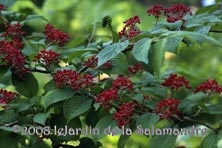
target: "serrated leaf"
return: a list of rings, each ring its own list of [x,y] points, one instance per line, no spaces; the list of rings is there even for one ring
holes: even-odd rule
[[[200,26],[202,27],[198,27],[198,28],[193,31],[196,32],[197,32],[201,34],[206,35],[209,33],[211,26]]]
[[[65,117],[67,120],[68,123],[72,118],[74,118],[84,113],[90,109],[92,102],[92,100],[88,99],[87,99],[83,96],[76,96],[70,99],[65,101],[63,108],[63,112]]]
[[[171,37],[167,38],[167,43],[165,47],[166,49],[165,50],[169,52],[177,54],[177,51],[180,44],[183,39],[183,37]]]
[[[33,121],[40,124],[44,125],[47,119],[48,115],[49,114],[43,113],[38,113],[33,117]]]
[[[176,141],[177,136],[175,135],[155,135],[155,137],[154,135],[150,141],[150,147],[153,148],[172,148],[174,145]]]
[[[167,32],[162,34],[163,36],[170,37],[183,37],[189,39],[189,40],[194,42],[201,43],[205,42],[213,44],[219,46],[221,46],[221,43],[215,39],[209,36],[201,34],[201,33],[194,32],[184,31],[169,31]]]
[[[125,55],[121,52],[122,53],[120,53],[115,57],[112,59],[111,60],[112,65],[113,65],[111,70],[110,73],[113,74],[126,74],[128,71],[127,66],[128,68],[128,65],[127,60]]]
[[[124,40],[126,41],[114,43],[105,47],[102,51],[99,52],[97,56],[98,60],[98,66],[101,66],[102,65],[116,56],[122,51],[129,45],[129,41],[128,40]]]
[[[159,116],[153,113],[146,113],[148,114],[144,114],[137,118],[136,121],[136,125],[138,126],[142,126],[142,128],[150,128],[155,125],[155,122],[156,124],[159,120]]]
[[[100,139],[104,137],[105,136],[107,135],[104,133],[104,131],[105,129],[109,127],[110,127],[111,131],[116,125],[116,124],[114,120],[113,120],[111,115],[107,115],[103,117],[97,122],[97,123],[95,127],[96,129],[97,127],[100,131],[100,134],[98,135],[94,135],[92,136],[96,139]]]
[[[146,64],[148,64],[148,55],[151,43],[152,43],[152,39],[148,38],[143,38],[136,42],[133,48],[133,54],[135,58],[139,61],[144,62]]]
[[[201,144],[201,148],[218,148],[217,145],[217,141],[218,135],[214,133],[210,133],[212,134],[207,135],[204,139]]]
[[[44,106],[47,107],[52,104],[58,102],[69,99],[69,98],[73,97],[73,96],[75,93],[72,89],[64,88],[60,89],[55,89],[51,91],[48,92],[45,96],[43,102]]]
[[[39,86],[38,82],[32,73],[27,73],[22,76],[22,78],[20,78],[17,76],[12,74],[12,83],[15,87],[15,88],[20,94],[25,96],[29,98],[33,97],[34,96],[38,93]]]

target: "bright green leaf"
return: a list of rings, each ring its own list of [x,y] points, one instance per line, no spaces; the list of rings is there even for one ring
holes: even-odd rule
[[[129,45],[129,41],[127,39],[126,41],[114,43],[105,47],[102,51],[99,52],[97,56],[98,58],[98,66],[101,66],[102,65],[116,56],[122,51]]]
[[[92,102],[92,100],[88,99],[87,99],[83,96],[76,96],[70,99],[65,101],[63,108],[64,115],[67,120],[68,123],[71,119],[76,117],[84,113],[90,109]]]
[[[150,141],[150,147],[153,148],[172,148],[174,145],[176,141],[177,136],[175,135],[155,135]]]
[[[22,76],[22,78],[17,77],[19,76],[13,75],[12,76],[12,82],[15,87],[15,88],[20,94],[30,98],[34,96],[38,93],[39,86],[38,82],[32,73],[27,73]]]
[[[44,20],[42,21],[46,21],[48,20],[44,17],[40,15],[29,15],[25,18],[24,23],[35,21],[39,21]]]
[[[46,94],[44,98],[44,102],[43,102],[45,106],[46,107],[47,107],[52,104],[57,102],[69,99],[69,98],[74,97],[72,96],[76,93],[71,89],[66,88],[63,88],[59,89],[55,89],[51,91],[50,91]]]

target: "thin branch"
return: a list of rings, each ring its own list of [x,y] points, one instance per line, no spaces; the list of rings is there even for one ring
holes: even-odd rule
[[[44,70],[36,69],[30,69],[29,71],[33,72],[37,72],[47,74],[51,74],[51,71]]]
[[[216,133],[218,132],[218,129],[215,128],[208,124],[201,121],[195,120],[188,117],[184,117],[185,120],[186,118],[186,120],[198,123],[207,127]]]
[[[220,33],[222,33],[222,30],[211,30],[208,32]]]

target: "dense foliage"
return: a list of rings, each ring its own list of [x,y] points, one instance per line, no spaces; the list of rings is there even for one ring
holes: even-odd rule
[[[221,133],[221,127],[222,103],[221,99],[222,87],[214,78],[203,80],[195,86],[183,75],[171,72],[162,73],[161,69],[164,59],[165,52],[177,53],[181,46],[191,47],[196,46],[201,47],[205,44],[212,44],[221,48],[221,43],[208,34],[213,33],[221,33],[221,9],[219,4],[201,8],[195,13],[183,4],[175,4],[168,8],[159,5],[155,5],[147,10],[147,17],[153,17],[157,20],[153,23],[153,27],[142,31],[137,25],[143,23],[137,14],[124,22],[122,30],[117,33],[113,28],[111,17],[106,16],[98,23],[102,29],[110,31],[111,36],[99,36],[95,34],[97,27],[92,27],[91,34],[83,37],[78,41],[68,34],[56,28],[41,15],[25,14],[8,11],[4,5],[0,5],[1,12],[0,17],[0,23],[4,28],[0,35],[0,73],[1,79],[0,100],[1,107],[0,112],[0,131],[1,145],[5,147],[50,147],[48,146],[59,147],[96,148],[106,145],[99,140],[108,135],[121,135],[117,147],[122,148],[133,133],[137,136],[147,135],[147,146],[154,148],[186,147],[186,145],[177,145],[176,140],[178,135],[152,135],[148,130],[154,126],[159,129],[168,128],[175,128],[204,127],[208,128],[208,132],[204,134],[200,147],[205,148],[220,147]],[[40,28],[41,32],[26,32],[28,25],[42,20],[45,24],[44,28]],[[69,143],[77,140],[79,144]],[[109,127],[110,131],[104,132]],[[66,127],[69,132],[64,131]]]

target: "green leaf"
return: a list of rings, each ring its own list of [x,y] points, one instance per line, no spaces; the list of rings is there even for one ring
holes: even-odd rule
[[[215,39],[209,36],[201,34],[201,33],[194,32],[184,31],[169,31],[167,32],[162,34],[163,36],[170,37],[183,37],[189,39],[189,40],[194,42],[201,43],[205,42],[213,44],[219,46],[221,46],[221,43]]]
[[[38,53],[38,48],[33,44],[29,41],[28,41],[25,39],[23,39],[25,43],[25,47],[22,51],[23,54],[27,56],[28,56]]]
[[[143,38],[136,42],[133,48],[133,54],[134,56],[137,60],[145,63],[148,64],[148,55],[151,43],[152,43],[152,39],[148,38]]]
[[[12,75],[12,83],[15,87],[15,88],[20,94],[25,96],[29,98],[33,97],[33,96],[37,95],[39,87],[38,81],[36,79],[32,73],[27,73],[22,76],[22,78],[20,78],[17,76],[13,74]]]
[[[165,50],[169,52],[177,54],[178,50],[178,48],[180,44],[183,39],[183,37],[171,37],[167,38],[167,43],[165,47]]]
[[[80,139],[80,144],[75,148],[89,148],[87,147],[93,148],[97,148],[93,140],[87,137],[84,137]]]
[[[165,87],[160,86],[156,85],[158,86],[152,85],[150,86],[144,87],[141,89],[142,93],[146,95],[150,95],[150,94],[161,98],[165,98],[167,94],[167,91]]]
[[[25,18],[26,19],[22,21],[25,23],[35,21],[39,21],[44,20],[42,21],[47,21],[47,19],[41,15],[29,15]]]
[[[161,26],[162,24],[167,26],[170,30],[180,30],[181,26],[182,26],[183,22],[182,20],[179,20],[173,23],[170,23],[165,20],[162,22],[161,21]]]
[[[72,96],[76,93],[71,89],[66,88],[62,88],[60,89],[55,89],[51,91],[48,92],[45,96],[43,101],[45,107],[47,107],[52,104],[58,102],[69,99],[69,98],[74,97]]]
[[[126,41],[114,43],[105,47],[102,51],[99,52],[97,56],[98,60],[98,66],[101,66],[102,65],[116,56],[122,51],[129,45],[129,41],[127,39]]]
[[[172,148],[174,145],[176,141],[177,136],[175,135],[155,135],[155,137],[154,135],[150,141],[150,147],[153,148]]]
[[[34,116],[33,121],[40,124],[45,125],[45,123],[50,114],[53,113],[53,109],[51,109],[46,113],[38,113]]]
[[[163,38],[165,39],[159,40],[159,41],[155,43],[154,48],[152,50],[152,63],[154,70],[158,77],[159,77],[160,72],[160,68],[161,68],[164,57],[165,50],[167,43],[167,38]]]
[[[218,135],[214,133],[212,133],[210,134],[204,138],[203,142],[202,140],[201,148],[218,148],[217,145]]]
[[[115,74],[127,74],[128,70],[127,68],[128,66],[127,60],[125,55],[121,52],[121,54],[120,52],[117,56],[112,59],[111,60],[112,65],[113,65],[110,72],[108,73]]]
[[[221,22],[221,19],[220,19],[215,15],[207,13],[202,14],[196,15],[195,16],[185,22],[184,26],[187,28],[189,28],[198,26],[207,25],[204,23],[216,23]]]
[[[212,104],[210,105],[208,105],[207,108],[208,109],[207,112],[209,114],[222,114],[222,105],[218,105]]]
[[[98,135],[94,135],[92,136],[96,139],[100,139],[104,137],[105,136],[107,135],[104,133],[104,131],[105,129],[109,127],[110,127],[111,131],[116,125],[116,124],[114,120],[112,119],[112,115],[105,115],[107,116],[103,116],[97,123],[95,127],[96,129],[97,127],[100,131],[100,134]]]
[[[117,148],[124,148],[124,147],[126,143],[130,137],[130,135],[121,135],[118,141],[118,143]]]
[[[13,5],[16,1],[17,0],[0,0],[0,3],[7,7],[9,7]]]
[[[209,33],[211,26],[200,26],[202,27],[198,27],[198,28],[193,31],[196,32],[197,32],[201,34],[206,35]]]
[[[142,128],[150,128],[155,125],[155,122],[156,124],[159,120],[159,116],[153,113],[146,113],[148,114],[144,114],[137,118],[136,121],[136,125],[138,126],[142,126]]]
[[[90,109],[92,102],[92,100],[88,99],[87,99],[83,96],[76,96],[70,99],[65,101],[63,108],[64,115],[67,120],[67,122],[68,122],[73,118],[78,116],[84,113]]]
[[[9,69],[9,67],[8,66],[4,66],[0,65],[0,70],[1,68],[0,73],[0,77],[2,77]]]

